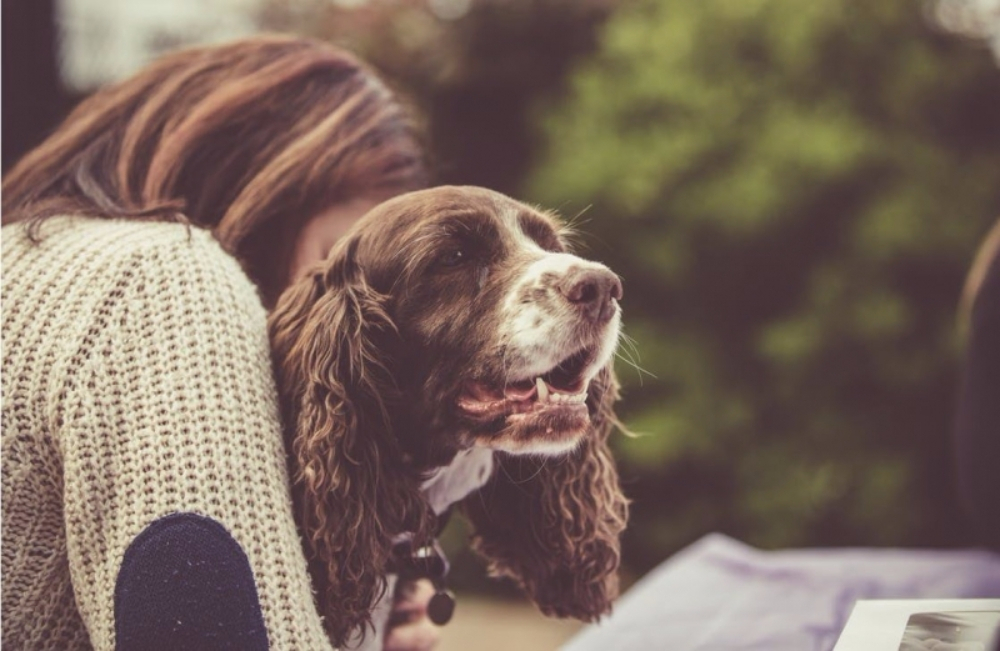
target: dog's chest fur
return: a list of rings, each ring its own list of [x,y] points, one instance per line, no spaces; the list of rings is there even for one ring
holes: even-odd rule
[[[486,483],[493,472],[493,450],[475,447],[458,453],[449,465],[440,467],[433,471],[429,478],[424,481],[422,488],[428,503],[437,514],[444,512],[449,507]]]

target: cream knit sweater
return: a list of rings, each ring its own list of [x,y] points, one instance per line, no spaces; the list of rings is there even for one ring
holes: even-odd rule
[[[44,223],[40,245],[29,243],[20,224],[2,230],[2,412],[2,574],[3,647],[13,649],[114,649],[114,595],[118,570],[128,544],[154,520],[176,511],[191,511],[214,519],[226,528],[249,558],[271,649],[330,649],[312,599],[305,561],[293,519],[265,326],[266,314],[250,281],[207,232],[174,224],[59,217]]]

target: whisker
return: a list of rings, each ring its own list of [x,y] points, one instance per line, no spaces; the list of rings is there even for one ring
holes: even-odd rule
[[[616,354],[626,357],[635,364],[639,364],[641,361],[641,356],[637,347],[633,344],[626,341],[624,346],[619,346],[616,350]]]
[[[640,356],[638,346],[636,340],[625,333],[621,331],[620,336],[620,340],[624,345],[628,347],[629,351],[634,354],[635,358],[638,360]]]
[[[641,366],[631,358],[620,352],[615,352],[615,357],[633,368],[637,371],[641,382],[644,374],[656,380],[656,375]]]
[[[586,245],[585,237],[579,227],[591,220],[581,218],[592,206],[592,204],[586,206],[570,218],[562,221],[562,226],[559,230],[559,235],[563,239],[574,249],[584,248]]]
[[[640,385],[643,386],[643,374],[647,375],[655,380],[657,376],[640,365],[639,352],[634,340],[623,332],[620,334],[621,340],[625,345],[615,350],[615,357],[636,370]]]
[[[500,464],[500,467],[504,474],[510,482],[511,485],[515,487],[525,495],[531,496],[529,495],[531,494],[520,485],[526,482],[519,482],[514,479],[507,470],[503,464]]]
[[[623,343],[629,350],[633,354],[636,361],[639,361],[641,356],[639,350],[638,344],[636,340],[625,332],[620,330],[619,335],[619,341]]]
[[[593,207],[593,204],[588,204],[573,216],[565,221],[566,226],[572,230],[576,230],[579,226],[590,222],[591,218],[583,219],[583,215]]]
[[[523,483],[527,483],[533,480],[540,475],[547,465],[549,458],[548,456],[542,456],[542,462],[537,471],[531,476],[525,479]]]

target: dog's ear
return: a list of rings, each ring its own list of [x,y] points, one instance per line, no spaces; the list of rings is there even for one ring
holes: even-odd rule
[[[612,601],[618,595],[619,539],[627,519],[628,503],[622,493],[607,439],[617,422],[611,407],[617,396],[617,383],[609,364],[590,385],[588,403],[593,426],[576,450],[561,458],[497,454],[497,466],[489,483],[465,499],[462,507],[474,526],[473,545],[487,559],[491,575],[511,577],[521,586],[545,614],[591,621],[610,611]]]
[[[391,428],[390,413],[397,391],[392,378],[391,360],[384,358],[385,340],[395,335],[395,327],[385,308],[387,298],[370,288],[356,262],[357,240],[338,246],[325,269],[302,278],[282,295],[268,322],[282,407],[298,523],[303,530],[321,613],[333,643],[341,647],[351,635],[371,627],[370,609],[384,595],[386,566],[394,536],[410,530],[423,537],[429,527],[427,509],[419,490],[419,478],[408,468]]]

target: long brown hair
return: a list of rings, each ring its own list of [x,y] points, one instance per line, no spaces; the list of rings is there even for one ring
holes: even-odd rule
[[[83,214],[112,218],[176,219],[211,229],[222,244],[239,259],[267,302],[272,304],[284,283],[291,243],[305,219],[328,206],[357,197],[380,197],[423,186],[427,180],[422,148],[402,108],[379,79],[348,52],[317,41],[265,35],[224,45],[189,49],[165,56],[128,80],[103,89],[81,103],[47,140],[25,156],[3,180],[3,223],[26,221],[34,238],[46,217],[62,214]]]

